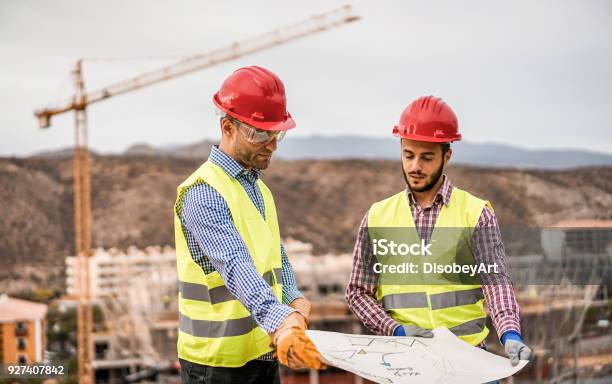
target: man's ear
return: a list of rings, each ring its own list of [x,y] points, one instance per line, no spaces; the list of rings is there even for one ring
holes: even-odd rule
[[[225,117],[221,119],[221,126],[222,136],[231,137],[233,136],[234,129],[235,127],[234,126],[228,118]]]
[[[451,158],[452,154],[452,148],[449,148],[445,154],[445,163],[448,164]]]

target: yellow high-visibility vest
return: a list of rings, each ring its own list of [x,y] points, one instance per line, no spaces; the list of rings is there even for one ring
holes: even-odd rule
[[[425,274],[420,269],[420,274],[410,277],[400,274],[380,274],[377,290],[377,298],[392,318],[404,325],[415,325],[425,329],[431,329],[442,326],[447,328],[460,338],[472,345],[477,345],[485,339],[489,331],[486,325],[486,313],[484,307],[484,297],[480,283],[472,281],[468,284],[458,281],[449,281],[447,275]],[[455,187],[452,192],[448,206],[442,205],[430,241],[435,259],[438,263],[447,264],[460,259],[464,262],[473,262],[471,247],[471,235],[486,204],[492,209],[491,204]],[[368,229],[371,240],[395,239],[396,243],[408,240],[417,243],[421,241],[416,229],[406,190],[370,206],[368,217]],[[422,267],[428,256],[412,257]],[[385,260],[398,264],[399,257],[393,257]]]
[[[231,295],[220,275],[217,271],[205,275],[200,266],[194,262],[188,247],[180,217],[182,206],[183,195],[190,186],[201,183],[206,183],[216,190],[226,201],[230,210],[233,223],[249,251],[257,271],[271,287],[278,300],[282,303],[282,290],[280,240],[276,209],[271,192],[261,180],[257,182],[265,203],[266,220],[263,218],[239,182],[218,166],[207,161],[177,187],[177,198],[174,209],[174,220],[179,290],[179,330],[177,347],[180,358],[197,364],[226,367],[239,367],[256,358],[273,350],[270,346],[271,340],[265,330],[258,326],[246,308]]]

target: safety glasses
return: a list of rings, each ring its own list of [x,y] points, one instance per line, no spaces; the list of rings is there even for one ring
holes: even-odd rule
[[[287,131],[269,131],[258,129],[254,127],[248,125],[235,119],[230,119],[233,123],[237,125],[244,135],[249,142],[255,144],[261,144],[268,143],[275,138],[279,143],[284,137]]]

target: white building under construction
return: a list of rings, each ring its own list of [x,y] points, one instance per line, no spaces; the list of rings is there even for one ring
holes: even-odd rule
[[[113,248],[106,250],[99,248],[95,250],[90,262],[90,290],[93,300],[122,293],[126,285],[133,277],[161,270],[175,270],[176,266],[175,250],[171,247],[150,246],[142,250],[135,247],[131,247],[124,251]],[[67,293],[69,297],[77,297],[78,289],[78,280],[76,275],[78,259],[74,256],[68,256],[66,260],[66,273]]]

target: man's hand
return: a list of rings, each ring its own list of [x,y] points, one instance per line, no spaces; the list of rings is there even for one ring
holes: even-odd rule
[[[289,306],[296,310],[301,316],[300,326],[303,330],[307,329],[309,323],[309,319],[311,308],[311,304],[308,300],[303,297],[299,297],[291,302]]]
[[[417,337],[432,338],[434,335],[432,331],[428,330],[412,325],[402,325],[397,327],[394,331],[393,336],[410,336]]]
[[[301,326],[304,317],[300,314],[295,312],[285,318],[285,319],[278,328],[271,336],[273,342],[273,346],[276,347],[276,355],[281,363],[295,369],[304,368],[321,369],[325,369],[326,365],[322,361],[320,354]]]
[[[504,350],[511,362],[512,366],[516,366],[520,360],[530,360],[532,356],[532,351],[524,342],[521,336],[518,332],[512,331],[508,331],[503,334],[502,338],[502,342],[504,345]]]

